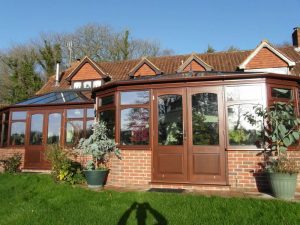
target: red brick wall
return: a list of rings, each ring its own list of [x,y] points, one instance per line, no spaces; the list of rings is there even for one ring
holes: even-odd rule
[[[152,75],[156,75],[155,71],[149,66],[145,63],[134,73],[134,76],[145,76]]]
[[[75,75],[73,76],[72,81],[81,80],[88,80],[99,79],[101,78],[101,74],[98,73],[89,63],[85,63]]]
[[[23,157],[22,156],[22,161],[21,161],[22,163],[20,167],[22,169],[24,165],[24,159],[25,149],[23,148],[0,148],[0,159],[5,159],[12,156],[16,153],[21,153]],[[0,167],[0,172],[4,171],[3,170],[3,168],[1,165]]]
[[[266,68],[270,68],[287,67],[288,65],[288,64],[272,52],[267,48],[262,48],[246,66],[246,69]]]
[[[183,71],[186,72],[191,71],[189,70],[196,71],[205,71],[205,68],[197,62],[194,60],[192,60],[191,63],[186,66]]]
[[[251,190],[255,191],[260,190],[265,190],[269,188],[268,184],[267,179],[264,174],[260,170],[261,168],[259,164],[261,163],[263,159],[262,156],[256,156],[260,151],[228,151],[228,174],[229,182],[230,186],[234,189],[243,190]],[[300,151],[289,152],[291,155],[291,157],[295,157],[300,167]],[[300,176],[298,176],[298,180],[297,189],[300,189]]]
[[[143,186],[148,185],[151,180],[151,151],[147,150],[122,150],[122,161],[114,157],[111,162],[111,169],[109,175],[107,184],[109,185],[125,187]]]

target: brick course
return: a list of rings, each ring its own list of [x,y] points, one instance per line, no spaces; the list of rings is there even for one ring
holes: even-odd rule
[[[101,79],[101,74],[98,73],[89,63],[85,63],[75,75],[73,76],[72,81],[81,80],[88,80]]]
[[[5,159],[12,156],[17,153],[23,154],[22,155],[21,164],[20,168],[21,170],[24,166],[24,159],[25,149],[23,148],[0,148],[0,159]],[[4,171],[3,170],[3,168],[1,165],[0,167],[0,172]]]
[[[156,75],[156,72],[149,66],[145,63],[134,73],[134,76],[143,76]]]
[[[183,71],[186,72],[191,71],[189,70],[196,71],[205,71],[205,68],[197,62],[194,60],[192,60],[184,69]]]

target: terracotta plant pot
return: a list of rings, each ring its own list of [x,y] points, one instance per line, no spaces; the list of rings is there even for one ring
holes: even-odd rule
[[[270,173],[269,176],[270,183],[271,187],[274,197],[282,199],[289,200],[294,199],[296,189],[297,179],[297,175],[299,174],[279,173]]]
[[[84,171],[83,171],[86,178],[87,183],[89,188],[98,188],[103,187],[106,181],[109,170],[86,170]]]

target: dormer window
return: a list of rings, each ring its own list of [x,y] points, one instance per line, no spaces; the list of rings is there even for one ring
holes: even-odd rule
[[[83,83],[83,87],[84,89],[88,89],[92,88],[92,81],[84,81]]]
[[[102,85],[102,80],[86,80],[82,81],[73,81],[73,89],[90,89],[94,88],[99,87]]]

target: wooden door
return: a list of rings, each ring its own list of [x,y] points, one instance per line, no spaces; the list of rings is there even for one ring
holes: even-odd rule
[[[177,89],[157,90],[154,91],[153,119],[154,138],[153,139],[154,143],[153,158],[153,181],[174,182],[187,182],[187,149],[185,119],[186,121],[186,105],[185,88],[175,88]]]
[[[27,134],[25,149],[25,160],[24,165],[26,169],[39,169],[41,170],[46,169],[50,169],[51,167],[50,163],[45,159],[45,151],[48,144],[61,144],[61,140],[62,140],[61,136],[62,132],[61,133],[62,123],[62,111],[49,111],[47,112],[41,111],[37,112],[30,112],[28,120]]]
[[[207,184],[225,184],[226,182],[225,162],[224,119],[224,113],[223,94],[222,87],[202,87],[200,88],[190,88],[187,90],[188,116],[188,150],[189,180],[192,183]]]

